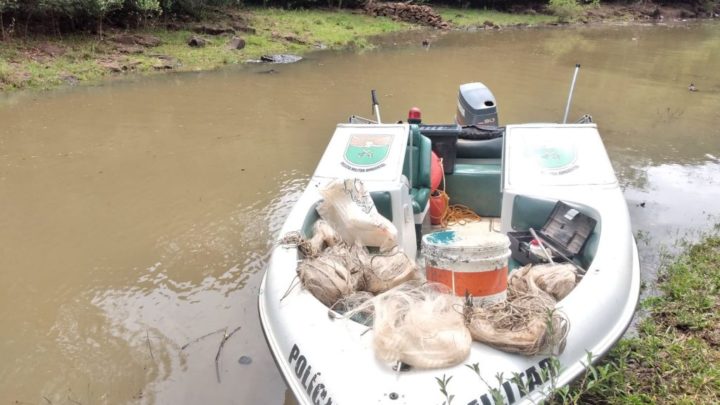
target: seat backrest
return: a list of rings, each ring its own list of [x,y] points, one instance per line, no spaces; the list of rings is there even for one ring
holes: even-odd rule
[[[412,180],[411,188],[430,188],[431,180],[430,181],[431,159],[432,147],[430,139],[421,134],[417,125],[411,125],[410,130],[410,135],[403,168],[403,174]],[[412,147],[410,147],[410,139],[412,139]],[[412,159],[409,158],[412,153]],[[412,162],[412,171],[410,165]],[[412,178],[410,175],[412,173]]]
[[[491,158],[501,158],[502,154],[503,138],[497,138],[486,140],[481,140],[459,139],[457,143],[457,157],[461,159],[467,159],[480,158],[484,159]]]

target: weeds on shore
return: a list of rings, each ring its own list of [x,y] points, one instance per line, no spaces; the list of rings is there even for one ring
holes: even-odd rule
[[[582,402],[595,403],[674,403],[681,404],[720,403],[720,236],[708,236],[701,242],[687,247],[687,251],[659,272],[658,286],[663,295],[646,299],[641,305],[650,315],[638,324],[638,336],[621,340],[602,363],[611,364],[615,371],[607,381],[593,386],[580,398]],[[578,384],[571,389],[583,389]]]
[[[413,29],[412,25],[382,17],[377,18],[348,11],[306,10],[284,10],[268,8],[258,8],[245,11],[255,34],[237,34],[245,39],[247,45],[241,50],[231,50],[228,45],[231,35],[210,36],[202,35],[208,43],[202,48],[188,47],[188,39],[195,34],[188,29],[170,30],[163,28],[134,29],[131,33],[156,36],[162,44],[136,53],[121,53],[110,38],[117,33],[106,31],[104,39],[92,34],[77,34],[54,37],[15,38],[5,41],[0,49],[0,93],[23,89],[35,89],[44,90],[68,84],[93,83],[109,78],[122,77],[130,73],[145,74],[169,70],[159,66],[159,57],[170,58],[173,62],[172,71],[189,71],[210,70],[259,58],[262,54],[281,53],[302,53],[319,48],[337,49],[345,47],[360,49],[371,47],[370,36]],[[48,54],[48,49],[57,54]]]
[[[456,8],[440,7],[434,7],[439,13],[444,20],[451,22],[454,26],[459,28],[468,27],[482,27],[488,22],[500,27],[517,25],[534,26],[554,23],[558,22],[558,17],[550,15],[534,13],[530,14],[506,13],[494,10],[480,9],[465,9],[461,10]]]
[[[684,404],[703,404],[720,403],[720,236],[716,225],[715,234],[705,237],[701,242],[687,246],[685,252],[659,270],[658,287],[662,295],[646,299],[641,305],[648,314],[637,326],[637,336],[622,339],[600,363],[592,364],[597,359],[589,352],[585,361],[586,371],[572,385],[557,387],[554,371],[561,368],[554,356],[547,376],[543,374],[543,381],[550,381],[549,395],[544,404],[650,404],[661,403]],[[484,386],[488,389],[494,403],[501,404],[505,401],[500,389],[504,379],[498,375],[499,388],[494,388],[480,377]],[[452,396],[447,388],[448,377],[442,376],[441,392],[447,403]],[[514,381],[521,393],[528,390],[519,374],[509,380]],[[478,364],[466,366],[480,376]]]
[[[373,17],[347,10],[287,10],[268,8],[251,8],[242,10],[255,34],[237,33],[247,42],[243,50],[231,50],[228,46],[231,35],[210,36],[202,35],[207,41],[203,48],[190,48],[187,43],[189,38],[196,34],[187,29],[173,30],[154,28],[131,30],[129,34],[142,34],[156,36],[163,42],[160,46],[146,49],[141,53],[120,53],[110,39],[116,32],[105,32],[105,39],[93,34],[75,34],[58,37],[13,38],[5,41],[0,49],[0,94],[21,89],[45,90],[61,86],[83,83],[93,84],[104,80],[124,77],[131,74],[150,74],[167,71],[189,71],[212,70],[228,65],[241,64],[248,60],[257,59],[263,54],[280,53],[293,53],[302,54],[318,48],[337,49],[345,48],[362,49],[372,48],[372,36],[416,29],[421,27],[383,17]],[[452,20],[455,27],[482,26],[487,20],[498,26],[525,25],[540,25],[557,21],[556,17],[537,14],[513,14],[482,10],[464,10],[449,8],[438,8],[444,19]],[[60,54],[48,55],[42,50],[48,44],[61,49]],[[166,68],[157,57],[172,58],[172,68]]]

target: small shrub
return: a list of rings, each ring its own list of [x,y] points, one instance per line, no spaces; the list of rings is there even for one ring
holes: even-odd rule
[[[142,14],[146,16],[157,13],[158,15],[162,11],[161,7],[160,0],[126,0],[126,8],[132,8],[136,10]]]
[[[17,7],[17,0],[0,0],[0,12],[9,11]]]
[[[555,15],[559,17],[561,21],[567,21],[571,20],[575,18],[580,14],[582,10],[582,6],[578,4],[576,0],[549,0],[548,9]]]
[[[10,78],[10,74],[11,74],[10,68],[4,61],[0,60],[0,83],[8,82]]]

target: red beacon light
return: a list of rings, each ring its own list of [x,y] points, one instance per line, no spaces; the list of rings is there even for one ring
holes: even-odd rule
[[[421,110],[417,107],[413,107],[409,110],[408,115],[408,117],[407,122],[411,124],[420,124],[422,120],[422,115]]]

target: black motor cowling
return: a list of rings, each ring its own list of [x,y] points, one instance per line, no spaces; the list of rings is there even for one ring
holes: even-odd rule
[[[458,102],[456,117],[456,122],[462,126],[472,126],[476,125],[491,126],[498,126],[498,117],[496,101],[492,92],[482,83],[476,82],[472,83],[462,84],[459,89]]]
[[[461,128],[456,147],[456,156],[461,159],[500,158],[502,153],[502,138],[504,134],[504,128],[499,126],[496,101],[494,95],[482,82],[461,84],[459,91],[456,121]]]

